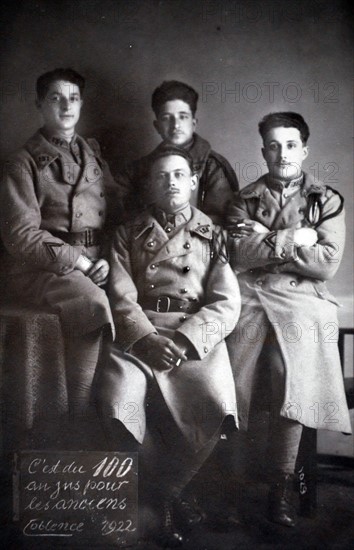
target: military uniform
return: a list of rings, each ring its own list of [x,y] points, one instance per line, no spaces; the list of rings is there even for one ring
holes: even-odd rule
[[[333,277],[338,269],[344,248],[345,227],[340,195],[320,182],[316,183],[310,175],[304,174],[285,188],[281,182],[272,180],[268,174],[241,190],[236,196],[229,213],[228,223],[231,228],[231,263],[238,272],[242,299],[242,309],[239,323],[228,341],[230,356],[235,376],[238,396],[240,427],[247,428],[259,370],[258,360],[271,328],[274,333],[280,350],[285,371],[279,406],[281,416],[298,422],[306,426],[346,432],[352,432],[345,395],[337,343],[338,335],[337,302],[327,289],[325,281]],[[237,237],[233,230],[244,217],[258,221],[270,230],[266,233],[253,233],[249,236]],[[294,245],[294,231],[303,227],[311,227],[317,230],[318,242],[311,247]]]
[[[112,251],[109,296],[118,338],[111,350],[111,362],[105,366],[101,394],[105,402],[109,404],[112,417],[123,421],[125,416],[123,404],[134,402],[137,406],[135,421],[126,423],[126,427],[140,443],[144,440],[146,426],[145,415],[145,402],[148,380],[154,378],[176,424],[193,449],[200,450],[217,431],[228,411],[236,418],[234,385],[224,338],[237,322],[240,308],[240,300],[237,280],[224,256],[220,257],[221,245],[215,242],[215,232],[219,231],[219,239],[223,235],[202,212],[194,208],[192,218],[174,230],[167,225],[164,229],[151,213],[141,214],[135,221],[119,227],[115,234]],[[177,332],[188,339],[193,349],[193,358],[168,371],[158,371],[151,365],[144,364],[131,354],[136,342],[150,333],[158,333],[172,338]],[[206,410],[214,410],[213,414],[206,414]],[[119,411],[115,406],[119,402]]]
[[[223,419],[230,414],[237,421],[235,388],[224,337],[236,324],[240,309],[240,299],[237,280],[221,251],[223,233],[213,225],[209,217],[196,209],[192,209],[192,216],[176,227],[169,222],[161,224],[151,212],[142,214],[134,221],[119,227],[116,232],[112,249],[109,297],[117,332],[117,340],[107,351],[107,359],[98,382],[100,402],[108,417],[119,420],[141,445],[140,461],[143,483],[155,480],[154,491],[179,493],[197,471],[215,446]],[[150,333],[156,333],[173,339],[175,335],[183,335],[189,342],[191,350],[187,360],[169,370],[161,371],[144,362],[134,355],[134,344]]]
[[[212,150],[209,142],[194,133],[192,143],[182,148],[187,150],[193,161],[193,172],[198,174],[198,184],[191,197],[191,204],[207,214],[215,223],[224,224],[226,207],[232,199],[234,192],[238,190],[238,182],[234,171],[228,161],[221,155]],[[143,194],[146,183],[151,159],[159,149],[165,146],[164,141],[150,154],[128,165],[116,178],[120,188],[122,202],[124,203],[126,212],[136,212],[149,203],[149,197]]]
[[[16,152],[5,166],[5,173],[0,192],[1,234],[5,248],[2,266],[6,289],[9,294],[38,306],[47,306],[59,315],[64,336],[66,380],[70,413],[70,428],[62,421],[61,426],[63,435],[60,445],[70,448],[91,448],[96,435],[96,428],[90,416],[86,421],[94,375],[100,351],[101,328],[108,325],[114,335],[114,326],[106,292],[74,266],[81,254],[95,261],[105,255],[104,231],[107,218],[107,204],[115,205],[113,197],[114,184],[108,168],[101,156],[98,144],[94,139],[86,141],[79,136],[74,136],[70,144],[58,136],[52,135],[42,129],[30,138],[23,148]]]
[[[75,136],[70,145],[59,137],[40,130],[28,140],[24,147],[17,151],[6,164],[5,173],[0,192],[1,235],[6,250],[3,259],[3,271],[8,290],[38,305],[50,305],[61,317],[63,327],[85,335],[107,324],[113,325],[106,293],[81,272],[73,268],[81,253],[92,259],[97,259],[103,255],[103,231],[107,215],[107,203],[114,203],[106,197],[111,196],[115,187],[107,165],[101,156],[98,144],[94,139],[86,141],[79,136]]]

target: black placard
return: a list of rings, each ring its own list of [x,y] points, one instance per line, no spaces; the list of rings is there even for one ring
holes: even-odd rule
[[[137,539],[138,525],[138,462],[137,453],[81,451],[75,452],[63,451],[57,452],[25,451],[15,455],[14,478],[14,521],[18,522],[24,537],[52,540],[60,539],[61,543],[72,545],[85,544],[86,541],[107,545],[124,545],[133,543]]]

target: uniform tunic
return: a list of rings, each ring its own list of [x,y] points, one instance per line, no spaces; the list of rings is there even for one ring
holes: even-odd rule
[[[226,207],[232,199],[233,193],[239,189],[237,178],[234,171],[228,161],[221,155],[212,150],[210,144],[198,134],[194,134],[191,144],[184,146],[193,160],[193,172],[199,175],[197,187],[192,193],[191,204],[204,212],[216,223],[224,224]],[[145,205],[149,203],[149,197],[144,194],[147,179],[151,160],[158,149],[162,148],[167,145],[163,142],[150,154],[128,165],[116,178],[120,188],[121,198],[127,212],[132,212],[143,209]]]
[[[245,218],[258,221],[270,230],[266,233],[253,233],[249,236],[237,238],[231,231],[231,263],[238,272],[242,299],[242,309],[238,326],[228,340],[229,353],[235,376],[238,396],[240,426],[247,428],[251,403],[254,392],[257,373],[257,361],[269,326],[273,327],[283,357],[285,368],[285,391],[280,416],[296,420],[309,427],[351,432],[350,420],[345,396],[337,342],[338,337],[337,302],[327,289],[325,281],[333,277],[338,268],[343,254],[345,234],[344,216],[339,195],[321,183],[315,183],[311,175],[305,174],[302,182],[295,181],[285,188],[280,182],[272,181],[268,174],[241,190],[236,197],[230,211],[228,221],[231,228]],[[311,203],[313,216],[319,218],[316,227],[318,242],[311,247],[294,245],[294,231],[302,227],[312,227],[306,214]]]
[[[101,156],[97,142],[93,140],[87,141],[76,135],[69,147],[59,138],[38,130],[28,141],[24,147],[17,151],[7,163],[0,191],[1,234],[5,249],[3,267],[8,289],[17,295],[39,305],[49,305],[60,314],[64,329],[74,329],[80,334],[91,332],[112,321],[109,305],[105,292],[74,267],[81,253],[95,260],[102,256],[102,246],[86,247],[82,244],[70,245],[54,234],[58,232],[81,232],[88,229],[99,230],[104,228],[107,208],[107,195],[113,194],[114,184],[108,168]]]
[[[174,421],[193,449],[197,452],[214,436],[226,415],[236,416],[236,400],[234,383],[224,337],[234,328],[240,312],[240,298],[237,280],[228,263],[220,253],[220,245],[215,245],[215,233],[221,239],[223,234],[205,214],[193,208],[191,219],[171,233],[171,238],[151,213],[141,214],[135,221],[119,227],[114,238],[111,262],[110,301],[117,333],[117,339],[110,352],[110,362],[104,366],[101,384],[101,397],[112,418],[120,419],[139,442],[143,441],[146,427],[145,404],[148,380],[155,379]],[[155,332],[172,338],[178,332],[190,341],[193,353],[189,360],[168,371],[159,371],[137,359],[131,352],[135,342],[147,335]],[[188,301],[195,306],[195,312],[164,311],[167,302],[164,297],[160,307],[143,307],[148,299],[151,304],[163,296]],[[129,408],[134,403],[134,410]]]

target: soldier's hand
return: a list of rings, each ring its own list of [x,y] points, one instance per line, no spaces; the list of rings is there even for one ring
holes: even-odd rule
[[[248,236],[254,233],[268,233],[269,229],[259,222],[255,220],[247,219],[242,219],[237,222],[232,228],[230,232],[231,236],[236,237],[241,237]]]
[[[299,246],[311,246],[317,242],[318,238],[317,231],[311,228],[300,228],[295,231],[294,238],[294,242]]]
[[[169,370],[184,360],[188,360],[186,354],[170,338],[156,334],[149,334],[137,342],[134,346],[134,353],[138,358],[147,363],[153,368],[160,370]]]
[[[110,268],[109,263],[104,259],[98,259],[94,264],[88,272],[87,275],[93,282],[99,286],[104,285],[107,281]]]

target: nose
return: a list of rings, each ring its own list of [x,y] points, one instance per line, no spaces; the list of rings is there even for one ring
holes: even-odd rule
[[[168,187],[174,187],[176,184],[176,179],[174,174],[172,173],[171,173],[166,176],[166,180]]]
[[[287,157],[287,150],[285,146],[280,146],[279,149],[278,153],[281,160],[285,160]]]
[[[172,129],[178,129],[180,126],[180,122],[178,118],[177,117],[173,117],[172,119],[171,117],[171,125]]]
[[[62,97],[61,100],[61,104],[60,104],[62,109],[65,111],[69,110],[70,103],[68,99],[64,97]]]

